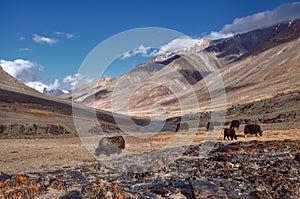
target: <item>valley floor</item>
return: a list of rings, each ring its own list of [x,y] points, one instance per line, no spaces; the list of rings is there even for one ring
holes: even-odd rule
[[[176,161],[164,166],[162,170],[157,170],[158,174],[144,173],[138,174],[134,173],[127,177],[121,172],[110,170],[106,167],[109,163],[104,164],[95,160],[85,147],[79,138],[25,139],[0,139],[0,186],[5,193],[17,193],[20,189],[5,190],[3,185],[16,179],[20,186],[26,187],[29,182],[38,181],[42,179],[53,179],[44,192],[39,183],[39,188],[33,188],[36,198],[92,198],[94,194],[104,194],[102,198],[125,198],[129,197],[136,198],[152,197],[187,198],[198,198],[197,190],[206,190],[207,197],[217,194],[221,198],[241,196],[241,198],[251,195],[255,198],[267,198],[273,194],[286,194],[292,198],[300,197],[300,180],[298,175],[289,172],[295,172],[299,166],[300,156],[296,162],[300,149],[300,128],[298,123],[278,123],[276,124],[262,124],[263,136],[248,136],[246,139],[243,135],[243,125],[237,130],[238,140],[230,141],[223,141],[223,134],[217,131],[207,132],[203,127],[197,130],[192,144],[184,155]],[[162,133],[141,139],[137,139],[132,136],[125,136],[127,152],[155,152],[174,138],[175,133]],[[217,150],[203,159],[196,155],[201,150],[202,142],[209,135],[218,135],[215,147],[212,151]],[[265,175],[275,182],[265,182],[261,184],[264,179],[259,179],[259,175]],[[182,132],[180,140],[185,140],[189,132]],[[284,180],[285,185],[275,181],[274,177]],[[285,170],[283,164],[290,165],[290,171]],[[29,193],[30,186],[19,194]],[[238,174],[239,168],[244,168],[244,173]],[[195,161],[202,164],[201,169],[199,165],[194,165]],[[182,171],[177,165],[183,166]],[[282,190],[276,191],[279,186]],[[192,161],[188,157],[193,157]]]
[[[90,162],[94,160],[93,156],[83,145],[79,137],[73,138],[62,138],[40,139],[0,139],[0,144],[1,148],[0,153],[0,171],[12,173],[24,173],[34,171],[41,171],[59,169],[65,166],[80,164],[85,161]],[[233,141],[223,140],[223,132],[215,130],[211,132],[207,132],[205,128],[193,129],[189,130],[195,135],[192,143],[189,143],[195,145],[207,140],[210,135],[213,137],[218,136],[218,138],[212,141],[219,142],[228,143],[240,141],[245,142],[255,140],[263,141],[291,139],[300,140],[300,123],[278,123],[276,124],[261,124],[263,132],[263,136],[248,135],[245,139],[243,132],[244,125],[240,126],[239,130],[235,130],[238,137],[238,139]],[[126,143],[126,148],[127,152],[141,152],[156,151],[170,143],[176,134],[174,133],[161,133],[148,137],[147,136],[138,139],[133,136],[124,136]],[[186,133],[180,135],[180,139],[183,141],[182,145],[188,144],[189,140],[185,143],[185,137],[190,137],[187,131]],[[97,143],[99,139],[97,136],[91,139]]]

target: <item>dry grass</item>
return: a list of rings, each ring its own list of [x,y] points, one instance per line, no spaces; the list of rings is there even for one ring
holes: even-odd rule
[[[18,114],[34,116],[39,117],[56,117],[71,118],[74,116],[70,115],[66,115],[53,112],[44,110],[34,109],[25,109],[23,110],[17,111]]]

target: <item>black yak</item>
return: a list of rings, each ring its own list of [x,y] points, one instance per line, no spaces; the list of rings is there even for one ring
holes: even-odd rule
[[[238,130],[240,125],[240,124],[239,120],[232,120],[231,125],[230,123],[230,128],[233,129],[236,127]]]
[[[237,136],[234,130],[234,129],[229,128],[225,128],[224,131],[224,139],[225,141],[227,137],[228,141],[230,138],[231,140],[236,139],[237,141]]]
[[[98,156],[101,154],[105,154],[105,155],[109,156],[112,154],[116,153],[120,154],[122,149],[126,148],[125,147],[125,141],[123,137],[121,136],[115,136],[111,137],[103,137],[99,142],[99,144],[95,151],[95,155]]]
[[[263,132],[264,131],[262,131],[260,126],[256,124],[247,124],[244,128],[244,134],[246,138],[247,134],[255,134],[257,136],[258,133],[261,137]]]

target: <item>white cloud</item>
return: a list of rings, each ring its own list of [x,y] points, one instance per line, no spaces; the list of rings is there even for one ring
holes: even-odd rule
[[[223,27],[219,32],[211,32],[211,33],[208,37],[215,39],[225,37],[236,34],[241,33],[247,32],[253,30],[270,26],[275,24],[278,23],[286,21],[300,18],[300,2],[296,2],[298,3],[293,3],[285,4],[271,11],[267,11],[258,13],[244,17],[235,19],[232,24],[228,24]]]
[[[47,90],[51,91],[49,90],[55,90],[59,88],[60,84],[58,79],[54,79],[56,80],[52,83],[50,83],[47,89]]]
[[[78,74],[75,74],[67,76],[61,80],[57,79],[52,83],[48,84],[41,81],[37,81],[27,82],[26,85],[42,93],[43,93],[44,90],[50,91],[55,90],[62,90],[62,92],[66,93],[70,92],[67,90],[71,90],[78,86],[79,86],[90,83],[95,79],[93,79],[85,75]]]
[[[7,73],[8,73],[17,79],[23,82],[35,81],[37,76],[37,71],[35,70],[37,66],[37,64],[33,62],[26,60],[21,59],[17,59],[13,61],[1,60],[0,59],[0,64]]]
[[[26,40],[26,38],[24,37],[20,37],[19,40],[22,41]]]
[[[234,36],[234,34],[232,33],[225,34],[218,32],[213,32],[215,31],[211,32],[209,36],[207,37],[214,40],[217,39],[224,38],[228,38]]]
[[[70,85],[72,88],[80,86],[86,84],[90,83],[95,79],[93,79],[86,75],[82,75],[77,73],[77,74],[67,76],[63,79],[63,83],[66,85]]]
[[[25,84],[30,87],[42,93],[43,93],[44,90],[49,91],[57,90],[61,90],[62,92],[66,93],[70,92],[67,90],[71,90],[75,88],[74,87],[89,83],[93,81],[93,79],[87,77],[79,74],[73,74],[75,75],[71,75],[64,77],[61,83],[60,80],[56,79],[55,79],[53,83],[45,83],[41,81],[34,81],[26,82]]]
[[[159,49],[155,50],[154,50],[150,47],[146,47],[142,45],[141,45],[137,48],[131,51],[128,51],[122,54],[120,58],[122,61],[122,59],[126,59],[137,55],[140,55],[144,57],[154,57],[165,54],[169,52],[177,52],[177,51],[192,47],[202,42],[202,39],[194,39],[187,36],[182,37],[178,38],[177,38],[166,44],[160,47]]]
[[[32,41],[33,41],[40,44],[45,44],[52,45],[58,42],[58,40],[54,38],[50,38],[38,35],[39,34],[33,34],[33,38]]]
[[[27,52],[32,50],[29,48],[20,48],[19,51],[22,52]]]
[[[139,46],[139,47],[131,51],[128,51],[121,55],[120,59],[127,59],[134,56],[138,55],[142,55],[143,57],[147,57],[150,55],[148,54],[150,49],[152,48],[150,47],[145,47],[142,45]]]
[[[70,33],[60,32],[55,32],[53,33],[59,36],[64,36],[68,39],[70,39],[76,37],[74,35]]]
[[[152,52],[151,55],[152,56],[156,56],[165,54],[168,52],[174,52],[188,48],[192,47],[197,44],[201,43],[202,40],[200,39],[195,39],[185,36],[186,37],[181,37],[173,40],[167,44],[163,46],[158,50]]]

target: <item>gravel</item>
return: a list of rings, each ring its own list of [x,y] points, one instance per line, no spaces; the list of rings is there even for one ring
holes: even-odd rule
[[[220,143],[215,144],[218,147],[205,157],[200,156],[201,144],[190,146],[182,156],[182,157],[171,163],[161,168],[147,172],[137,173],[130,172],[126,173],[114,170],[106,166],[100,162],[86,162],[81,165],[76,165],[58,170],[38,172],[31,172],[23,174],[18,174],[0,173],[0,185],[2,192],[2,198],[15,198],[19,196],[30,198],[59,198],[63,199],[94,198],[195,198],[293,198],[300,198],[300,177],[299,173],[300,159],[300,140],[285,140],[283,141],[263,141],[235,142],[230,144]]]

